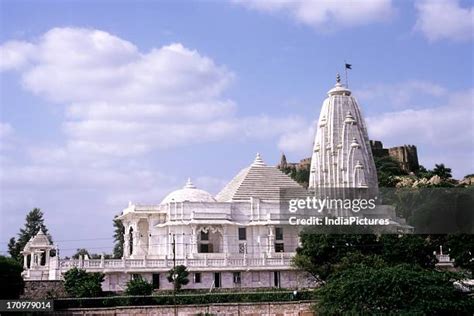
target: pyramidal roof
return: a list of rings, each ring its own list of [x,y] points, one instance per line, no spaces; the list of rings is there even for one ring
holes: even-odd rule
[[[32,248],[52,248],[52,245],[48,238],[48,236],[44,233],[42,229],[40,229],[37,234],[28,241],[24,248],[24,251],[28,251]]]
[[[257,154],[255,161],[248,167],[242,170],[217,194],[216,199],[218,201],[223,202],[249,199],[250,197],[263,199],[266,200],[279,200],[280,196],[280,189],[299,189],[304,190],[304,188],[288,176],[275,167],[266,165],[259,154]]]

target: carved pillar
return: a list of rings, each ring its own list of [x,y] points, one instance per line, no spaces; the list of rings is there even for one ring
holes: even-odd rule
[[[137,228],[133,233],[133,244],[132,255],[139,255],[140,251],[139,252],[140,240],[140,234],[138,231],[138,226]]]
[[[126,230],[126,232],[124,234],[124,241],[123,254],[123,258],[128,258],[130,253],[130,239],[129,235]]]
[[[50,258],[50,249],[46,249],[45,252],[45,266],[48,266],[49,268]]]
[[[269,230],[269,234],[268,239],[269,243],[268,252],[270,258],[274,252],[274,245],[275,235],[274,230],[275,232],[274,226],[270,225],[269,227],[268,225]]]
[[[223,252],[227,254],[229,252],[228,247],[228,227],[229,226],[225,225],[223,227]]]
[[[22,256],[24,257],[23,268],[26,269],[28,268],[27,264],[27,260],[28,256],[29,255],[25,254]]]
[[[197,228],[194,224],[192,227],[191,225],[192,230],[191,241],[191,254],[196,254],[198,252],[197,247]]]

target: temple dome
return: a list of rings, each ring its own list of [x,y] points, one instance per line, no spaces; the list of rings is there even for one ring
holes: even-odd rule
[[[162,204],[167,204],[173,202],[214,202],[216,201],[212,195],[204,190],[198,189],[196,187],[189,178],[186,184],[182,189],[180,189],[172,192],[165,197],[161,203]]]

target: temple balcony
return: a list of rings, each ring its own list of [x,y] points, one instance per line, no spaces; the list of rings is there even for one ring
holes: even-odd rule
[[[185,265],[190,271],[207,271],[230,270],[234,271],[251,270],[266,270],[271,269],[278,270],[291,268],[291,260],[295,253],[283,253],[274,253],[271,257],[265,256],[229,255],[218,253],[200,254],[198,258],[177,258],[175,264],[172,258],[154,259],[87,259],[59,259],[59,269],[61,274],[74,267],[84,269],[89,272],[101,272],[105,273],[118,272],[138,272],[142,271],[165,272],[171,269],[174,264],[179,265]]]

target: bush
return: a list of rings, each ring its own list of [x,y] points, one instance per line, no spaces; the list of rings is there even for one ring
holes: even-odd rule
[[[474,302],[467,294],[460,291],[453,284],[455,280],[462,276],[453,273],[428,270],[412,265],[404,264],[392,267],[382,267],[376,268],[365,266],[360,266],[344,270],[332,276],[322,288],[317,291],[318,304],[314,307],[318,315],[340,315],[345,313],[356,314],[394,314],[427,315],[471,315],[474,311]]]
[[[153,292],[153,287],[151,283],[149,283],[141,278],[137,278],[132,280],[127,283],[125,293],[128,295],[149,295]]]
[[[24,282],[21,274],[23,270],[22,266],[15,259],[2,256],[0,256],[0,299],[14,299],[18,298],[23,292],[24,286]]]
[[[313,292],[306,290],[297,292],[296,297],[292,291],[284,290],[279,291],[265,292],[218,293],[196,294],[184,294],[176,295],[176,304],[181,305],[206,304],[223,303],[256,302],[271,302],[311,300]],[[167,305],[173,305],[173,295],[165,294],[167,295],[145,296],[126,296],[95,298],[63,299],[58,299],[54,301],[55,309],[78,308],[78,307],[89,308],[105,307],[124,306]]]
[[[88,273],[84,270],[76,268],[73,268],[66,272],[64,276],[65,281],[64,284],[67,293],[70,296],[79,298],[80,297],[98,297],[102,295],[102,291],[101,284],[104,279],[104,274],[100,273]]]
[[[170,269],[168,272],[167,279],[169,282],[174,284],[174,290],[179,291],[183,285],[185,285],[189,283],[189,281],[188,277],[189,273],[187,270],[186,266],[182,265],[179,265],[174,268]]]

